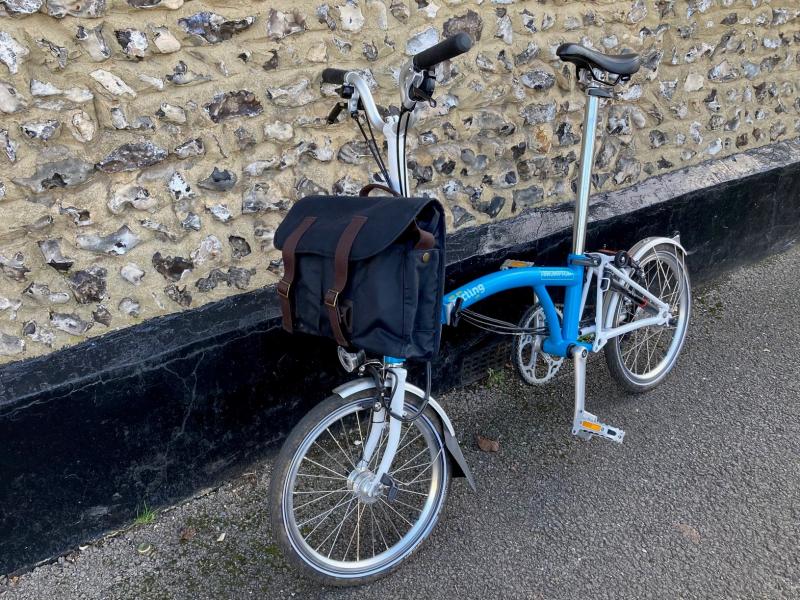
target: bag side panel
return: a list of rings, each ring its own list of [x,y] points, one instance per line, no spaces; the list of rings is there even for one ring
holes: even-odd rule
[[[406,323],[409,346],[405,356],[409,358],[429,359],[437,354],[441,327],[440,321],[443,253],[441,249],[436,248],[429,250],[415,250],[408,253],[405,260],[406,281],[405,298],[407,319]]]

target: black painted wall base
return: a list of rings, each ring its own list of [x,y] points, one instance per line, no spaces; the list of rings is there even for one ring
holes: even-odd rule
[[[176,501],[235,474],[269,452],[304,412],[347,376],[339,369],[332,343],[315,338],[285,335],[280,329],[273,289],[262,289],[190,311],[153,320],[49,355],[0,367],[0,573],[22,570],[132,519],[142,502],[154,507]],[[652,179],[625,191],[593,197],[587,248],[627,248],[644,236],[681,232],[695,284],[743,261],[755,260],[792,245],[800,232],[800,143],[786,142],[741,155]],[[450,288],[493,269],[510,256],[546,264],[563,260],[570,246],[571,204],[530,212],[510,220],[457,232],[450,236],[448,279]],[[492,366],[504,364],[507,355],[499,338],[465,327],[445,332],[441,356],[434,368],[437,393],[477,380]],[[514,293],[491,302],[509,320],[522,313],[530,295]]]

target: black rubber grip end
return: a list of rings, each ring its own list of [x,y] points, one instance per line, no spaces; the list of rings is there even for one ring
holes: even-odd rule
[[[343,84],[345,75],[348,71],[347,70],[332,68],[325,68],[322,73],[322,80],[324,83],[335,84]]]
[[[461,32],[444,40],[414,56],[414,67],[417,69],[430,69],[439,63],[453,58],[466,52],[472,47],[473,43],[472,39],[467,33]]]

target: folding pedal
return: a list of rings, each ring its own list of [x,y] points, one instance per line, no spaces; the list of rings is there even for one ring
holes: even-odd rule
[[[599,422],[596,416],[584,410],[580,415],[576,415],[573,425],[572,433],[581,439],[588,440],[595,436],[604,438],[622,444],[625,432],[618,428]]]
[[[618,443],[622,443],[625,433],[624,431],[600,422],[595,415],[585,410],[585,383],[587,352],[586,348],[577,346],[572,349],[575,371],[575,404],[572,433],[581,439],[588,440],[595,436],[607,439]]]

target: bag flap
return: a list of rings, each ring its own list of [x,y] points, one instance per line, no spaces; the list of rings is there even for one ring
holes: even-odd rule
[[[318,218],[299,241],[295,252],[333,257],[337,243],[342,233],[354,216],[363,216],[367,218],[354,243],[350,255],[351,260],[362,260],[379,253],[395,241],[422,212],[432,214],[418,224],[441,240],[444,236],[444,223],[443,208],[437,200],[429,198],[334,196],[309,196],[296,202],[276,231],[274,239],[274,246],[280,250],[288,237],[307,216]]]

